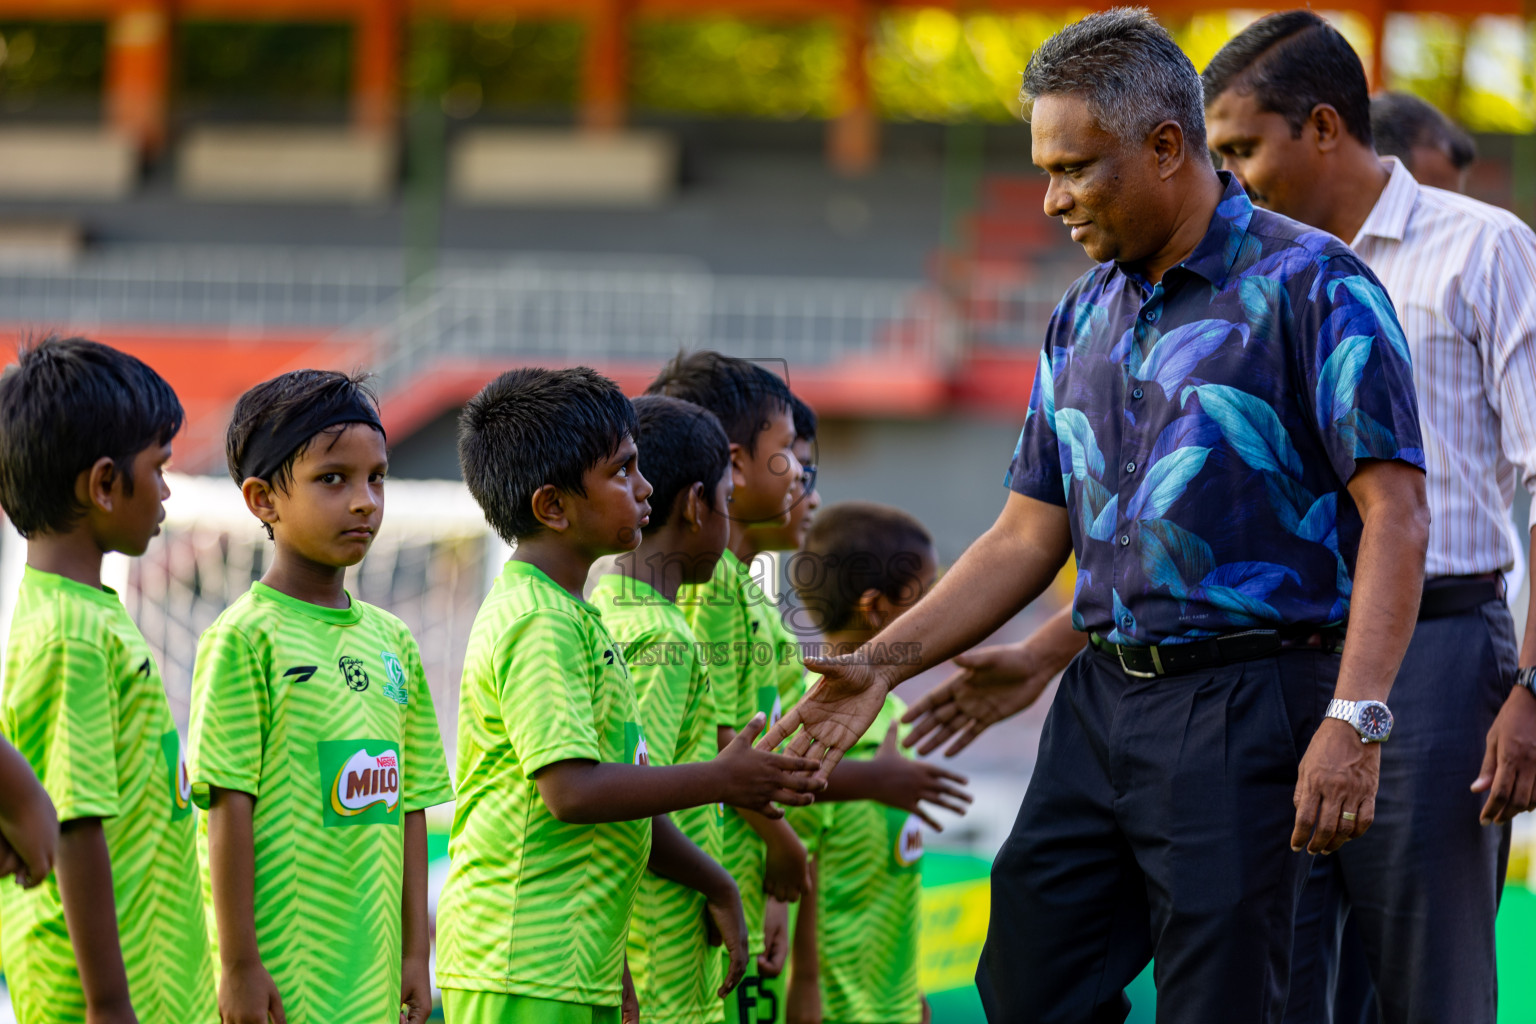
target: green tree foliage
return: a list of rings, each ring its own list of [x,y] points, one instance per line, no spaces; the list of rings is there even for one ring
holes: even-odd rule
[[[832,24],[821,22],[759,22],[725,18],[701,18],[682,20],[642,20],[634,26],[631,51],[632,97],[636,108],[680,113],[786,120],[829,117],[835,112],[842,58],[838,35]]]
[[[584,38],[583,26],[575,21],[520,20],[498,19],[453,24],[449,38],[451,82],[444,97],[444,108],[451,116],[466,117],[480,111],[567,110],[576,104]]]
[[[246,106],[336,106],[346,104],[350,93],[352,69],[352,27],[347,24],[300,24],[190,20],[179,22],[175,30],[177,96],[196,105],[208,102],[233,102]]]
[[[102,91],[106,26],[98,22],[0,22],[0,112],[13,114],[27,111],[40,101],[46,106],[49,101],[97,103]]]

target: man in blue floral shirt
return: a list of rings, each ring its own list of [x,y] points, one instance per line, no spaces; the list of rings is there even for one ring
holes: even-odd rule
[[[1093,642],[1068,668],[1042,734],[1039,757],[1012,834],[993,864],[991,925],[977,980],[990,1021],[1123,1021],[1126,985],[1155,958],[1160,1018],[1184,1024],[1278,1022],[1286,1000],[1294,906],[1312,854],[1332,852],[1369,827],[1389,712],[1384,702],[1414,626],[1428,530],[1420,436],[1406,347],[1392,308],[1370,271],[1337,239],[1253,206],[1229,176],[1216,174],[1205,145],[1201,80],[1187,58],[1145,10],[1121,8],[1084,18],[1041,46],[1024,72],[1034,161],[1051,176],[1045,206],[1100,265],[1072,286],[1053,317],[1000,518],[924,599],[862,653],[812,664],[826,678],[765,737],[772,745],[802,727],[790,750],[820,752],[831,764],[872,721],[890,687],[981,640],[1043,590],[1074,551],[1079,565],[1073,620]],[[877,664],[879,650],[921,650],[917,663]]]

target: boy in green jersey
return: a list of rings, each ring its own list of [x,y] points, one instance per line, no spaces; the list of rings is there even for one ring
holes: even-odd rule
[[[728,443],[714,415],[688,402],[658,396],[644,396],[633,401],[639,429],[635,439],[653,490],[650,520],[638,548],[619,557],[616,571],[599,579],[591,598],[621,649],[634,683],[652,766],[710,761],[717,751],[713,697],[708,671],[699,655],[696,640],[675,600],[680,585],[707,581],[728,540],[731,484]],[[712,1024],[723,1021],[725,988],[719,985],[721,957],[709,946],[704,896],[648,871],[643,878],[629,928],[628,961],[645,1021],[657,1024]],[[673,813],[672,821],[714,861],[720,860],[720,807],[713,805]],[[733,880],[720,868],[736,908],[740,905]]]
[[[475,619],[467,654],[461,694],[457,758],[458,798],[450,844],[451,868],[439,905],[439,969],[449,1024],[619,1022],[621,1001],[629,1003],[625,954],[631,909],[645,869],[706,894],[708,911],[733,954],[725,985],[733,985],[746,957],[740,923],[718,867],[666,817],[670,812],[722,802],[778,816],[774,803],[807,804],[818,787],[803,775],[809,761],[753,751],[749,742],[765,725],[761,718],[709,763],[650,767],[635,691],[621,650],[592,606],[579,597],[594,560],[634,549],[648,520],[650,487],[638,470],[634,408],[613,383],[588,368],[513,370],[492,381],[464,408],[458,441],[464,478],[493,528],[516,549]]]
[[[728,744],[751,716],[762,712],[772,721],[781,710],[776,625],[777,609],[751,577],[750,561],[757,542],[750,537],[755,530],[785,526],[802,472],[792,449],[796,437],[790,391],[781,377],[749,361],[703,351],[678,355],[651,384],[648,392],[692,401],[716,414],[729,440],[733,483],[730,542],[709,583],[684,587],[678,599],[698,640],[708,646],[720,745]],[[737,881],[746,911],[754,959],[727,1015],[733,1022],[775,1021],[782,1015],[783,993],[781,977],[790,950],[786,906],[810,886],[806,850],[788,820],[773,820],[749,811],[733,810],[724,823],[724,864]]]
[[[22,351],[19,364],[0,379],[0,503],[28,541],[27,562],[8,643],[0,730],[34,768],[62,820],[55,876],[44,880],[38,853],[8,836],[26,862],[34,889],[0,888],[0,946],[16,1018],[24,1024],[71,1022],[214,1022],[213,973],[199,888],[193,815],[178,734],[152,653],[115,593],[101,585],[101,564],[106,551],[139,556],[158,532],[168,491],[162,474],[184,415],[175,393],[159,375],[132,356],[83,339],[48,340]]]
[[[965,777],[913,759],[898,747],[898,722],[905,705],[892,695],[867,735],[830,774],[820,836],[815,839],[817,898],[801,915],[801,930],[814,925],[814,944],[803,946],[797,934],[797,958],[807,949],[815,950],[811,964],[796,959],[791,1019],[850,1024],[919,1024],[924,1016],[917,980],[922,827],[941,828],[922,804],[928,802],[962,815],[972,797],[961,788]],[[851,501],[827,508],[809,529],[802,557],[806,564],[792,574],[805,609],[832,652],[855,650],[910,608],[933,585],[937,559],[929,533],[913,517],[891,507]]]
[[[299,370],[262,383],[240,397],[227,434],[228,467],[248,507],[274,541],[273,559],[261,578],[202,635],[196,658],[191,711],[190,774],[195,801],[209,809],[206,831],[210,891],[222,971],[217,995],[223,1024],[366,1024],[423,1023],[431,1012],[425,808],[453,799],[436,717],[416,643],[398,618],[353,598],[344,588],[345,569],[362,561],[382,523],[387,454],[377,407],[361,378],[329,371]]]

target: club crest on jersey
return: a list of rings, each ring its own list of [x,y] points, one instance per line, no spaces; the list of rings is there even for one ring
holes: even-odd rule
[[[766,728],[772,728],[783,715],[782,700],[775,686],[764,686],[758,688],[758,710],[764,713],[767,720]]]
[[[398,657],[391,651],[381,651],[381,655],[385,668],[388,680],[384,687],[384,694],[399,705],[408,705],[408,693],[406,675],[403,665]]]
[[[328,827],[400,822],[402,775],[398,747],[388,740],[363,740],[321,741],[318,746],[323,822]]]
[[[354,691],[360,693],[368,689],[370,681],[361,659],[343,655],[338,662],[338,666],[348,687]]]
[[[179,820],[190,815],[192,808],[192,792],[189,774],[187,770],[179,733],[173,729],[163,735],[161,741],[162,751],[166,765],[171,797],[171,821]]]
[[[626,762],[635,765],[650,765],[648,747],[641,726],[637,723],[625,722],[624,727],[624,738]]]
[[[924,854],[923,837],[924,824],[918,816],[893,808],[887,808],[888,833],[891,843],[892,869],[903,872],[915,869]]]

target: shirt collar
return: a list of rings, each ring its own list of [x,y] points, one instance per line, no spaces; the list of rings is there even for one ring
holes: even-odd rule
[[[1204,278],[1215,286],[1220,287],[1229,273],[1252,218],[1254,207],[1242,187],[1230,172],[1218,171],[1218,177],[1223,186],[1223,193],[1205,235],[1188,258],[1179,265]]]
[[[1253,215],[1254,207],[1242,187],[1229,171],[1217,171],[1218,177],[1224,190],[1205,234],[1188,257],[1178,266],[1203,278],[1219,289],[1228,275],[1237,256]]]
[[[1397,157],[1388,156],[1381,159],[1389,174],[1386,186],[1351,244],[1356,249],[1364,238],[1373,237],[1400,241],[1405,237],[1411,213],[1416,202],[1420,186]]]

